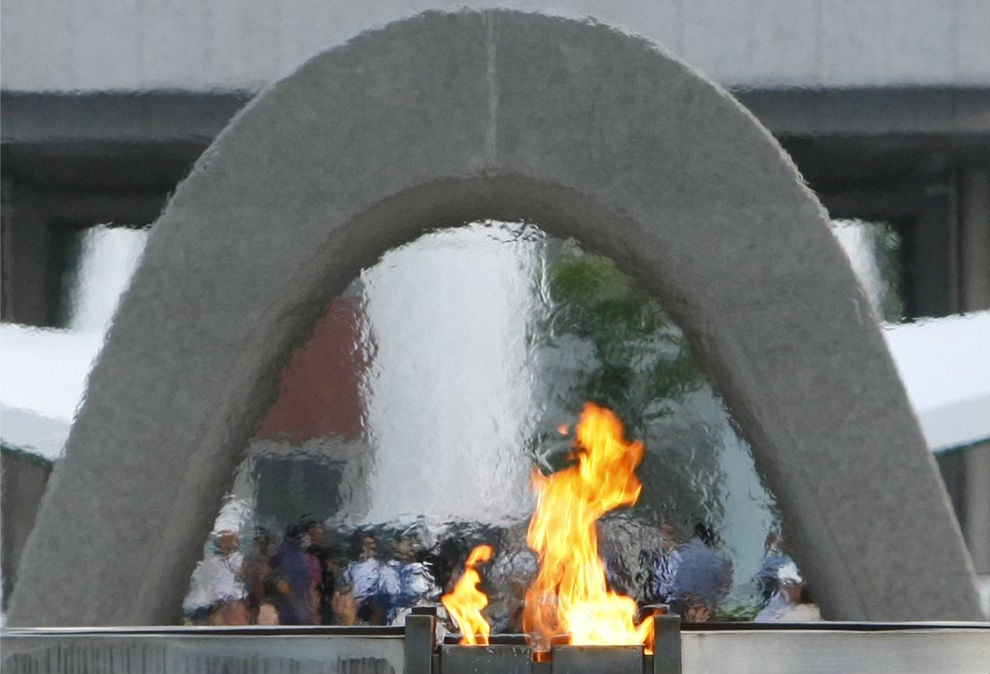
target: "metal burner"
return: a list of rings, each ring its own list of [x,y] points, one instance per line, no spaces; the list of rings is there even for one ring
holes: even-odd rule
[[[407,617],[405,643],[406,674],[598,674],[602,672],[613,674],[681,674],[680,616],[674,615],[657,615],[654,622],[655,654],[645,654],[643,646],[584,646],[564,645],[554,646],[546,657],[533,651],[523,635],[500,635],[493,638],[494,643],[482,646],[466,646],[436,642],[436,616],[429,614],[415,614]]]

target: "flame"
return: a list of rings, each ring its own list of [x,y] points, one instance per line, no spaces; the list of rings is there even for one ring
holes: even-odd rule
[[[489,545],[479,545],[472,550],[465,564],[465,571],[456,584],[452,592],[441,597],[441,601],[461,631],[462,635],[461,644],[468,645],[487,645],[490,631],[490,625],[480,612],[488,605],[488,597],[477,588],[481,578],[475,567],[477,564],[489,561],[493,554],[493,548]]]
[[[647,653],[652,652],[653,616],[635,624],[638,608],[634,599],[608,590],[604,563],[599,556],[596,523],[606,512],[635,503],[643,487],[634,472],[644,456],[643,442],[626,443],[621,420],[608,409],[587,402],[576,429],[576,447],[572,456],[578,463],[545,477],[537,469],[531,477],[538,504],[529,525],[527,542],[540,558],[540,570],[527,591],[524,612],[524,627],[537,654],[549,650],[552,644],[564,642],[576,645],[645,645]],[[480,612],[488,605],[488,597],[477,588],[481,578],[475,566],[492,558],[493,547],[484,544],[474,549],[465,564],[465,571],[452,592],[440,598],[462,632],[461,645],[487,645],[490,626]]]
[[[529,526],[527,542],[540,558],[540,572],[527,591],[524,612],[524,627],[537,651],[547,650],[564,635],[569,635],[569,643],[577,645],[645,645],[651,650],[653,617],[634,624],[639,609],[633,598],[608,590],[604,564],[599,556],[596,521],[612,509],[635,504],[643,487],[634,472],[645,452],[642,442],[625,443],[622,423],[612,411],[587,402],[576,430],[577,447],[573,455],[577,463],[548,476],[534,470],[532,481],[537,497],[537,506]]]

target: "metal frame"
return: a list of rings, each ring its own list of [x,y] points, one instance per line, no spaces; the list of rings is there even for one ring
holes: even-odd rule
[[[216,628],[161,627],[129,628],[16,628],[0,630],[1,670],[6,673],[87,671],[100,673],[173,674],[180,672],[249,672],[315,674],[589,674],[599,671],[635,674],[672,674],[713,671],[729,674],[801,672],[839,674],[846,672],[909,673],[939,671],[985,674],[990,657],[990,623],[832,623],[765,625],[742,623],[681,625],[678,616],[658,616],[655,625],[656,655],[643,655],[641,647],[555,647],[547,661],[535,662],[523,635],[494,635],[490,646],[462,646],[437,641],[436,616],[424,613],[409,616],[405,627],[272,627]]]

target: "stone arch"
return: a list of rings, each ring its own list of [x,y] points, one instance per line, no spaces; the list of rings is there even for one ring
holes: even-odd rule
[[[154,228],[146,253],[120,308],[28,546],[10,617],[12,624],[152,624],[176,620],[182,593],[243,446],[275,393],[276,374],[334,294],[381,253],[426,229],[479,217],[528,218],[609,255],[659,297],[691,337],[725,395],[780,501],[799,558],[831,619],[889,620],[979,617],[970,565],[945,494],[865,297],[827,228],[825,214],[771,136],[726,93],[649,43],[596,24],[507,11],[420,14],[326,52],[262,93],[221,134],[177,191]]]

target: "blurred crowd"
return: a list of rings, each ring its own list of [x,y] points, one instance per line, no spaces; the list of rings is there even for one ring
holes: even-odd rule
[[[733,566],[730,560],[718,552],[718,537],[703,523],[695,524],[693,536],[688,536],[675,524],[664,522],[660,528],[660,542],[657,550],[644,551],[642,561],[649,570],[649,602],[666,605],[686,622],[707,622],[717,619],[749,617],[755,622],[807,622],[821,620],[817,607],[811,603],[810,591],[786,549],[782,533],[776,529],[767,536],[759,572],[754,580],[759,593],[757,612],[748,616],[726,615],[721,606],[732,585]]]
[[[438,602],[440,592],[426,563],[417,560],[412,540],[401,539],[392,543],[390,560],[382,561],[377,553],[378,542],[374,534],[359,535],[360,552],[350,562],[341,557],[337,548],[328,544],[326,526],[315,521],[288,527],[280,541],[272,532],[262,529],[255,532],[250,553],[240,551],[240,538],[235,531],[222,531],[215,535],[214,549],[196,568],[184,606],[187,622],[198,625],[376,625],[399,624],[415,605]]]
[[[332,541],[324,523],[308,521],[288,527],[280,537],[265,529],[256,530],[247,551],[242,551],[239,533],[227,529],[214,535],[211,550],[196,568],[184,606],[187,623],[198,625],[400,625],[416,605],[438,606],[441,593],[450,590],[460,573],[469,546],[457,536],[440,543],[436,550],[425,551],[415,535],[386,535],[380,550],[379,537],[368,531],[354,531],[341,540]],[[723,607],[732,585],[733,563],[723,554],[717,536],[703,523],[696,524],[690,534],[677,525],[666,521],[660,526],[658,544],[640,552],[638,573],[629,574],[619,556],[604,554],[607,577],[612,588],[636,596],[641,605],[665,604],[687,622],[751,619],[761,622],[803,622],[821,619],[808,590],[778,531],[771,532],[766,541],[763,559],[754,583],[758,591],[757,605],[750,607],[745,615],[734,615]],[[509,545],[492,563],[490,574],[500,579],[487,584],[495,632],[520,632],[526,581],[536,571],[531,553],[513,554]],[[635,577],[634,587],[624,587]]]

